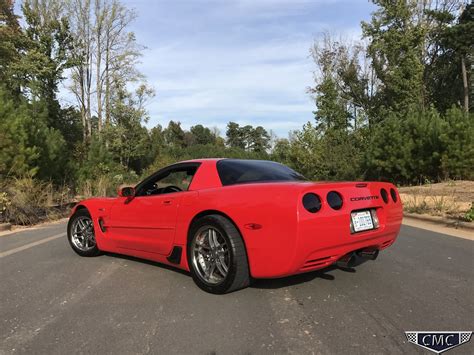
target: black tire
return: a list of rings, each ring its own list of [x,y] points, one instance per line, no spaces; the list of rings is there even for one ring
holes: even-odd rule
[[[89,218],[92,222],[92,218],[87,210],[83,208],[78,210],[70,217],[67,228],[67,235],[69,243],[72,249],[79,255],[85,257],[94,257],[100,255],[101,253],[97,246],[97,244],[95,241],[93,247],[87,250],[82,250],[76,246],[73,240],[73,229],[76,221],[79,219]],[[92,233],[94,233],[93,224],[92,226]]]
[[[189,231],[187,249],[187,257],[188,263],[192,277],[197,286],[207,292],[215,294],[222,294],[234,291],[247,287],[250,281],[247,254],[243,240],[238,230],[231,221],[224,217],[219,215],[209,215],[199,219],[193,223]],[[210,227],[218,231],[225,241],[228,247],[229,255],[229,266],[227,275],[223,281],[218,284],[211,284],[205,281],[199,274],[193,261],[193,241],[199,231],[206,227]]]

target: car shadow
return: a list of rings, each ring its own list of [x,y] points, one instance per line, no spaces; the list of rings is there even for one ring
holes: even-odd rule
[[[153,261],[136,257],[120,254],[118,254],[110,252],[105,252],[104,255],[109,256],[115,258],[132,261],[157,267],[176,272],[181,274],[184,275],[190,276],[190,273],[186,271],[173,266]]]
[[[312,281],[315,279],[321,279],[329,281],[333,281],[335,278],[335,276],[329,273],[334,270],[339,268],[335,266],[331,266],[324,269],[286,277],[274,279],[254,279],[251,285],[252,288],[267,289],[276,289],[301,284]]]
[[[335,276],[331,272],[338,270],[345,272],[354,273],[358,271],[353,267],[343,267],[333,264],[323,269],[285,277],[272,279],[252,279],[250,286],[251,288],[262,289],[276,289],[310,282],[316,279],[320,279],[328,281],[332,281],[335,280]],[[115,258],[137,262],[176,272],[183,275],[191,276],[189,272],[170,265],[126,255],[109,252],[105,252],[104,255]],[[358,258],[353,266],[357,266],[368,261],[364,259]]]
[[[342,267],[335,264],[329,266],[323,269],[305,273],[290,276],[282,278],[272,279],[254,279],[252,283],[251,287],[255,288],[264,289],[276,289],[301,284],[312,281],[316,279],[320,279],[329,281],[333,281],[336,277],[330,273],[336,270],[351,273],[355,273],[358,271],[354,268],[368,261],[369,260],[357,257],[352,267]]]

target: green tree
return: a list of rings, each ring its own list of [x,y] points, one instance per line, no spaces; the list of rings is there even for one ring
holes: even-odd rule
[[[185,146],[185,133],[181,127],[181,123],[171,120],[168,125],[168,126],[164,131],[163,133],[165,138],[166,143],[173,147],[176,147],[181,148]]]
[[[204,145],[209,144],[213,144],[216,142],[216,138],[209,128],[205,127],[200,124],[193,126],[190,128],[190,132],[193,136],[195,140],[195,144],[200,144]]]
[[[378,101],[382,108],[388,109],[403,115],[409,107],[415,106],[422,107],[425,103],[423,79],[424,66],[423,59],[424,40],[426,35],[425,28],[415,20],[417,5],[416,1],[373,0],[374,4],[378,6],[377,10],[372,14],[371,22],[362,22],[363,36],[369,40],[368,53],[375,73],[381,84],[377,93]]]
[[[56,97],[59,82],[63,79],[64,70],[70,68],[73,64],[71,57],[72,41],[68,22],[62,11],[62,3],[54,0],[25,0],[22,5],[22,9],[27,25],[25,33],[28,40],[28,50],[21,65],[29,80],[28,87],[33,98],[43,100],[48,110],[48,125],[55,128],[60,128],[59,119],[61,109]]]
[[[20,70],[21,66],[19,64],[23,57],[27,41],[23,31],[18,22],[18,16],[14,14],[13,5],[13,1],[9,0],[0,0],[0,82],[4,87],[17,97],[19,96],[24,74]]]
[[[455,92],[462,92],[462,95],[456,97],[462,102],[465,112],[469,112],[470,108],[470,97],[472,94],[472,71],[472,67],[474,56],[474,3],[469,3],[459,17],[458,22],[453,26],[445,27],[443,32],[440,35],[440,41],[446,55],[452,59],[452,65],[454,65],[457,79],[452,86]],[[453,77],[447,79],[452,81]]]
[[[233,122],[229,122],[227,125],[226,136],[226,143],[229,147],[245,149],[246,148],[244,140],[241,129],[238,123]]]
[[[252,128],[249,135],[249,147],[251,151],[258,153],[265,153],[270,147],[270,136],[266,130],[262,126],[258,126],[254,129]]]
[[[441,157],[444,147],[440,139],[440,135],[447,127],[446,123],[434,107],[423,111],[415,109],[410,111],[402,124],[400,129],[404,132],[405,140],[411,148],[410,156],[408,157],[409,171],[409,183],[413,182],[422,183],[427,180],[440,179],[440,165]]]
[[[327,175],[324,165],[324,160],[320,138],[314,125],[309,122],[304,125],[301,131],[295,131],[290,139],[290,145],[288,155],[288,164],[307,178],[313,180],[323,180]]]
[[[0,89],[0,152],[1,156],[0,173],[3,177],[10,176],[34,175],[45,180],[50,179],[60,181],[64,179],[68,161],[68,156],[65,141],[59,131],[47,125],[47,110],[43,102],[35,101],[31,104],[24,98],[20,98],[19,102],[11,97],[4,89]]]
[[[444,150],[441,155],[441,170],[444,178],[467,179],[474,179],[474,114],[462,112],[459,108],[454,107],[446,112],[446,119],[447,127],[440,134],[440,139],[444,147]]]
[[[139,173],[152,161],[147,161],[150,157],[150,152],[151,144],[148,130],[142,124],[148,120],[147,113],[143,105],[149,96],[153,95],[153,92],[145,90],[143,86],[139,86],[137,90],[133,93],[128,92],[124,87],[118,89],[114,101],[111,113],[111,120],[115,124],[105,127],[103,131],[104,141],[116,161],[129,170]]]
[[[348,108],[360,105],[359,98],[352,94],[354,87],[360,80],[357,74],[350,78],[350,71],[355,69],[354,63],[354,59],[350,59],[349,48],[331,39],[326,33],[321,43],[316,43],[312,51],[313,58],[316,65],[315,86],[310,91],[314,96],[316,107],[315,114],[315,126],[308,124],[303,127],[303,131],[296,134],[295,146],[293,150],[293,158],[297,161],[306,160],[311,168],[307,173],[307,177],[328,180],[347,180],[359,177],[359,170],[360,150],[357,146],[357,135],[354,130],[357,122],[357,116],[349,113]],[[341,81],[348,86],[340,85]],[[343,92],[346,88],[349,92]],[[307,157],[308,154],[314,157]]]
[[[345,106],[345,104],[341,99],[340,94],[337,89],[334,80],[331,78],[330,73],[327,73],[321,83],[315,88],[316,96],[316,102],[317,110],[314,112],[318,130],[323,134],[329,130],[341,132],[346,132],[349,127],[349,118],[350,116]]]
[[[163,132],[162,126],[158,124],[150,130],[149,134],[150,140],[150,155],[151,161],[154,161],[158,155],[160,155],[164,149],[165,145],[165,140]]]
[[[246,125],[242,127],[238,124],[234,122],[229,122],[227,126],[226,136],[227,138],[226,143],[231,148],[244,150],[266,155],[266,151],[270,148],[270,135],[262,126],[254,127],[250,125]]]
[[[455,105],[461,105],[467,113],[471,101],[469,89],[469,83],[473,81],[470,69],[474,55],[474,47],[472,39],[474,35],[474,5],[469,3],[457,17],[455,11],[444,8],[426,10],[429,21],[433,24],[430,28],[428,35],[427,57],[424,76],[429,100],[442,114]]]
[[[411,159],[412,143],[405,134],[400,123],[399,117],[395,114],[391,113],[383,121],[378,123],[371,128],[368,145],[369,149],[364,152],[364,158],[362,168],[365,173],[365,177],[370,180],[394,181],[410,181],[412,177],[412,173],[413,163]]]
[[[358,140],[360,149],[364,156],[359,163],[366,178],[377,180],[386,180],[404,184],[421,183],[449,178],[466,179],[472,178],[472,173],[474,145],[472,138],[474,132],[472,115],[464,114],[460,108],[454,107],[444,115],[440,115],[434,107],[423,111],[416,108],[409,110],[402,121],[396,113],[390,113],[384,121],[375,125]]]
[[[37,160],[39,156],[39,148],[30,144],[30,138],[28,134],[29,126],[33,123],[30,114],[28,103],[23,98],[18,105],[12,98],[10,94],[4,88],[0,87],[0,178],[5,178],[9,176],[34,175],[38,172]]]
[[[275,161],[285,164],[289,164],[289,154],[291,145],[288,139],[277,139],[273,147],[270,158]]]

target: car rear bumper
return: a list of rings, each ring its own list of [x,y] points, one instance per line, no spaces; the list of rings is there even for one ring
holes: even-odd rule
[[[330,266],[349,253],[367,249],[375,249],[380,251],[392,245],[395,241],[400,230],[401,220],[397,218],[390,223],[386,223],[378,229],[363,233],[351,234],[347,228],[342,228],[340,223],[334,223],[332,228],[322,226],[318,228],[313,226],[311,229],[299,228],[296,238],[288,238],[286,243],[280,243],[275,245],[249,250],[249,256],[251,273],[253,278],[277,278],[317,270]]]
[[[360,241],[354,241],[350,243],[336,246],[317,251],[312,253],[304,259],[300,259],[296,262],[296,266],[293,271],[292,274],[307,272],[324,268],[329,266],[335,263],[343,257],[351,253],[366,249],[372,249],[380,251],[392,245],[395,241],[398,233],[386,233],[371,238]]]
[[[379,251],[393,244],[399,232],[403,215],[402,206],[398,193],[393,185],[386,183],[349,183],[302,184],[297,197],[296,212],[293,219],[290,212],[294,205],[285,204],[284,200],[276,202],[270,220],[258,221],[263,227],[257,231],[248,231],[242,228],[247,246],[251,275],[256,278],[276,278],[324,268],[334,263],[347,254],[368,248]],[[353,217],[368,212],[372,217],[373,229],[356,232]],[[319,195],[320,205],[319,210],[311,211],[304,206],[303,200],[305,194]],[[342,202],[340,206],[330,206],[328,196],[334,192],[338,193]],[[383,199],[382,191],[390,191],[392,195]]]

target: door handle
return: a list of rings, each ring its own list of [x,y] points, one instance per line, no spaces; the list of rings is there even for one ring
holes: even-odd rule
[[[163,200],[163,205],[171,205],[172,204],[172,200],[165,200],[164,202]]]

